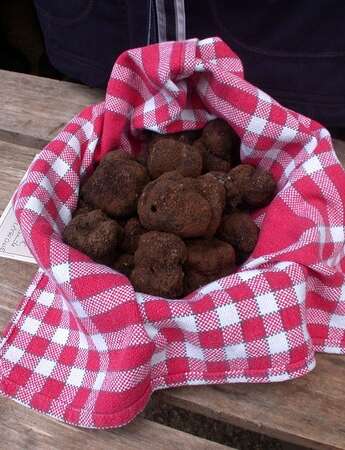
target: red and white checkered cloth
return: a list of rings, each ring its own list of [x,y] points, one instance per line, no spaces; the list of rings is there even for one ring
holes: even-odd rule
[[[144,408],[153,390],[182,385],[240,382],[269,382],[287,380],[307,373],[315,366],[314,351],[345,353],[344,211],[345,174],[334,153],[329,133],[317,123],[283,107],[244,79],[241,61],[219,38],[212,38],[200,41],[170,42],[124,52],[115,63],[103,103],[86,108],[38,155],[18,189],[15,202],[15,212],[26,241],[40,267],[3,337],[0,350],[0,392],[30,407],[72,424],[88,427],[114,427],[126,424]],[[241,160],[268,169],[278,182],[279,193],[271,204],[255,216],[262,231],[253,255],[238,272],[210,284],[181,300],[171,300],[135,293],[127,277],[92,261],[82,253],[62,243],[61,233],[77,203],[80,180],[105,153],[119,146],[135,154],[141,150],[141,130],[149,129],[164,133],[201,127],[214,116],[224,118],[242,139]]]

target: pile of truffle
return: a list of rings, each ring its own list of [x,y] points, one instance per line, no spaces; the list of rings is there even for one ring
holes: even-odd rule
[[[71,221],[66,227],[63,233],[64,242],[83,252],[97,262],[107,265],[129,277],[136,291],[168,298],[178,298],[184,296],[198,288],[235,271],[237,266],[246,260],[256,245],[259,230],[249,214],[253,209],[265,206],[272,200],[276,190],[275,181],[269,173],[246,164],[239,164],[239,140],[231,128],[223,120],[217,119],[208,123],[203,130],[166,135],[151,134],[148,139],[146,156],[135,159],[120,150],[116,150],[107,154],[81,188],[79,203]]]

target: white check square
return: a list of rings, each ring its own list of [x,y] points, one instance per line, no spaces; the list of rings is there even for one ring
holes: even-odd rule
[[[85,374],[85,370],[78,368],[72,368],[68,378],[67,380],[67,384],[77,387],[80,387],[82,384],[83,379]]]
[[[41,324],[42,323],[38,320],[30,317],[27,317],[24,322],[21,328],[24,332],[25,331],[30,334],[35,335],[37,332]]]
[[[223,327],[236,324],[240,322],[240,319],[238,314],[237,309],[234,304],[230,303],[229,303],[216,309],[221,326]]]
[[[260,313],[263,315],[265,315],[279,311],[278,310],[278,309],[274,294],[272,293],[268,293],[266,294],[260,295],[256,297],[256,301],[258,305]]]
[[[53,361],[43,358],[39,361],[39,362],[35,369],[35,372],[39,374],[44,376],[49,377],[53,370],[54,370],[56,363]]]
[[[52,338],[52,340],[53,342],[61,345],[65,345],[67,342],[69,334],[69,330],[67,329],[62,328],[58,328]]]
[[[289,349],[289,345],[286,337],[286,333],[282,332],[275,335],[268,337],[267,339],[271,355],[272,354],[276,354],[284,352],[287,352]]]
[[[250,131],[257,134],[261,134],[263,131],[267,123],[267,121],[266,120],[256,116],[253,116],[251,119],[250,123],[248,125],[248,131]]]

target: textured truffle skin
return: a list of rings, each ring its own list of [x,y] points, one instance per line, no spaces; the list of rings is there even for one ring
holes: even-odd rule
[[[228,172],[232,166],[230,162],[219,157],[209,151],[201,138],[193,142],[193,147],[197,149],[202,155],[203,163],[203,174],[211,171],[221,171]]]
[[[152,147],[149,154],[147,164],[148,170],[151,177],[153,179],[157,178],[164,173],[176,170],[177,172],[186,177],[198,177],[202,172],[202,155],[198,149],[185,143],[171,139],[159,139]]]
[[[220,119],[215,119],[215,120],[208,122],[204,128],[202,134],[202,139],[208,151],[217,156],[225,160],[230,161],[233,145],[233,135],[234,133],[232,129],[224,120]]]
[[[218,180],[224,186],[225,190],[225,198],[226,208],[230,211],[240,205],[242,201],[242,194],[238,185],[234,181],[230,174],[228,173],[216,171],[213,171],[208,173]]]
[[[144,234],[140,237],[138,248],[135,254],[134,258],[136,266],[145,266],[150,267],[154,266],[158,269],[175,267],[175,266],[180,265],[185,262],[187,255],[186,247],[182,239],[175,235],[169,233],[152,231]]]
[[[72,216],[75,217],[78,215],[87,213],[93,210],[95,208],[93,208],[89,205],[81,198],[79,198],[77,206],[75,210],[74,211]]]
[[[229,175],[231,179],[237,186],[241,193],[242,196],[253,175],[255,171],[254,167],[248,164],[240,164],[232,169],[231,171],[230,169]]]
[[[63,238],[64,242],[84,253],[98,262],[107,263],[116,257],[116,250],[122,235],[122,230],[116,221],[110,219],[100,210],[93,210],[93,211],[75,216],[65,228],[63,232]]]
[[[270,173],[261,169],[257,169],[254,173],[245,187],[243,195],[243,199],[246,204],[253,208],[258,208],[263,207],[269,204],[273,198],[277,189],[275,181]]]
[[[112,217],[118,217],[127,216],[135,213],[138,199],[144,187],[149,180],[146,169],[142,165],[135,161],[128,159],[119,159],[109,154],[100,164],[81,188],[82,195],[85,201],[94,207],[102,210]]]
[[[210,206],[211,206],[212,216],[209,226],[204,236],[211,237],[214,235],[220,224],[225,205],[225,189],[221,182],[211,175],[209,174],[205,174],[197,179],[199,189],[203,195],[208,201]]]
[[[182,269],[182,265],[185,261],[187,256],[187,252],[185,244],[179,237],[172,234],[161,232],[148,232],[140,237],[138,248],[134,256],[135,267],[131,274],[131,280],[135,289],[143,293],[170,298],[176,298],[181,296],[183,292],[183,284],[184,274]]]
[[[228,275],[234,271],[236,255],[233,246],[227,243],[214,238],[212,239],[195,239],[186,242],[188,254],[184,269],[185,267],[184,293],[185,295],[211,282]]]
[[[134,288],[136,291],[156,296],[167,298],[178,298],[182,296],[183,292],[183,286],[184,274],[181,267],[177,267],[175,268],[162,270],[154,269],[150,269],[142,266],[134,267],[130,278]]]
[[[104,156],[101,162],[102,164],[106,162],[113,162],[117,160],[129,160],[133,159],[131,155],[127,152],[126,152],[121,149],[117,149],[109,152]]]
[[[238,251],[247,254],[251,253],[254,249],[257,243],[259,230],[255,223],[250,216],[250,215],[244,212],[234,212],[224,217],[222,222],[219,234],[220,238],[234,246]]]
[[[212,282],[229,275],[233,271],[224,270],[223,272],[215,273],[203,273],[187,268],[184,274],[184,296],[185,296],[194,291]]]
[[[212,217],[212,209],[210,204],[203,194],[198,191],[198,186],[195,179],[189,178],[185,178],[175,172],[171,172],[163,175],[146,186],[138,202],[138,213],[140,221],[145,228],[149,230],[163,231],[176,234],[182,237],[193,237],[202,236],[207,233]]]
[[[141,235],[147,232],[142,226],[138,218],[134,217],[128,220],[124,226],[124,236],[123,241],[121,247],[122,250],[127,253],[134,254],[138,246],[139,240]]]
[[[134,267],[134,256],[131,254],[123,253],[125,254],[122,254],[116,259],[112,265],[112,268],[117,271],[129,277]]]
[[[192,144],[196,139],[200,137],[201,133],[201,130],[189,130],[191,131],[186,131],[182,132],[165,134],[150,133],[149,135],[148,146],[148,151],[150,152],[154,144],[160,140],[171,139],[175,140],[176,141],[188,144]]]
[[[188,254],[186,263],[186,267],[204,274],[221,273],[233,270],[235,262],[235,252],[233,247],[228,243],[215,238],[211,239],[198,239],[187,241],[186,245],[187,245]]]

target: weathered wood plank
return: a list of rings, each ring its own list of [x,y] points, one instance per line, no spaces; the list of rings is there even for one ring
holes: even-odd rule
[[[31,138],[35,138],[34,145],[38,143],[51,140],[70,119],[87,105],[101,101],[104,96],[104,92],[74,83],[59,81],[22,74],[4,71],[0,70],[0,77],[1,82],[0,97],[1,112],[0,121],[0,128],[3,132],[1,138],[7,140],[6,137],[11,140],[11,135],[21,135],[20,142],[30,146]]]
[[[73,427],[38,414],[8,399],[0,397],[0,426],[1,448],[8,449],[28,449],[43,450],[52,449],[77,450],[81,448],[85,450],[108,450],[112,448],[119,450],[140,450],[144,449],[155,450],[175,450],[179,448],[185,448],[193,450],[232,450],[227,447],[141,418],[137,418],[135,421],[123,428],[109,431],[105,430],[90,430]]]

